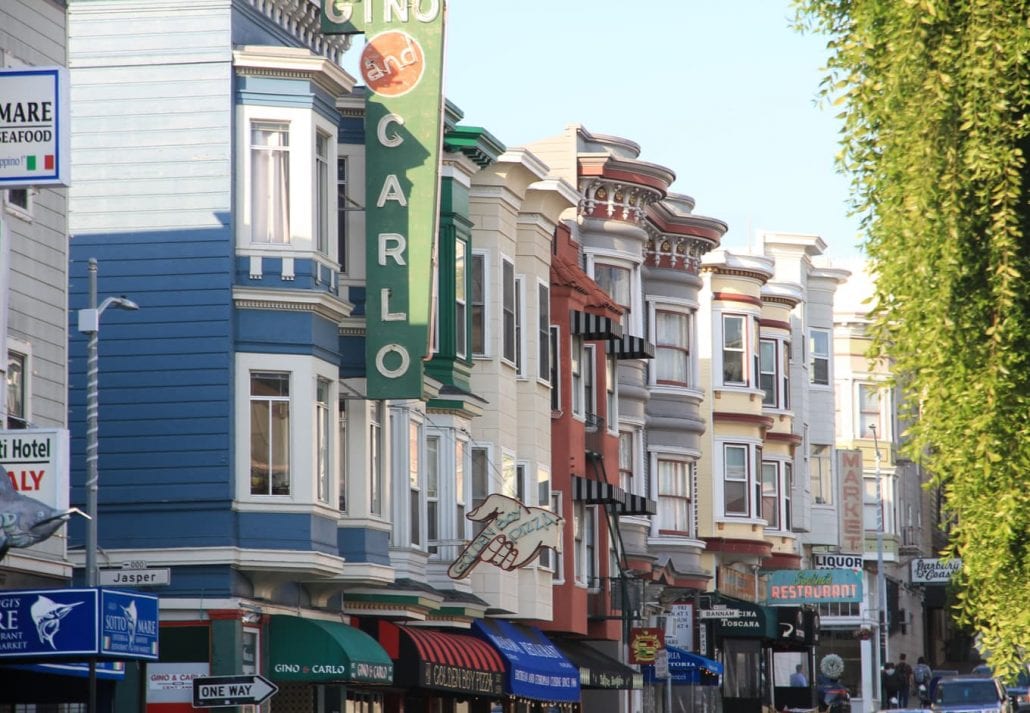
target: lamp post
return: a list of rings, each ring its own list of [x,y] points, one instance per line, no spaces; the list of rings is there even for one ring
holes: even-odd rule
[[[86,569],[87,585],[95,588],[98,584],[99,574],[97,565],[98,533],[97,501],[98,491],[98,410],[99,406],[98,371],[98,342],[100,317],[108,307],[130,310],[139,310],[139,305],[125,297],[108,297],[97,307],[97,260],[91,257],[88,262],[89,284],[89,307],[78,311],[78,330],[88,335],[87,360],[87,428],[86,463],[87,467],[86,494],[87,529],[86,538]]]
[[[870,425],[874,442],[877,513],[877,583],[878,591],[877,595],[878,611],[878,644],[881,668],[888,659],[888,634],[889,620],[886,599],[886,582],[884,568],[884,519],[883,515],[884,505],[882,496],[881,473],[881,459],[875,425]]]

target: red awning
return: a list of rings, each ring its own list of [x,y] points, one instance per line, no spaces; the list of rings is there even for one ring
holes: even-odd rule
[[[431,663],[481,671],[502,673],[506,670],[504,663],[497,651],[484,641],[469,635],[457,634],[401,626],[400,628],[416,646],[420,659]]]

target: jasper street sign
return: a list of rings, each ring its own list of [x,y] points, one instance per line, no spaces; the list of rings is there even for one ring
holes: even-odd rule
[[[193,680],[193,708],[223,707],[260,704],[278,691],[278,687],[272,682],[260,675],[239,675],[235,676],[221,676],[197,678]]]

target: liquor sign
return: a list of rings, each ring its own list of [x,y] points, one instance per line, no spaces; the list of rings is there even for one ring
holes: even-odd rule
[[[16,188],[46,185],[69,185],[70,143],[69,81],[67,70],[62,67],[20,67],[16,68],[0,68],[0,188]]]
[[[960,558],[948,559],[924,558],[911,560],[910,581],[914,584],[945,584],[949,582],[954,573],[961,569],[962,562]]]
[[[841,484],[839,542],[842,553],[859,554],[864,551],[864,504],[863,463],[861,450],[848,450],[838,449],[837,453],[838,457],[838,469]]]
[[[813,554],[813,564],[815,569],[844,569],[859,570],[863,569],[863,555],[848,555],[824,553]]]
[[[17,590],[0,592],[0,659],[73,658],[98,657],[112,659],[135,659],[156,660],[158,656],[158,603],[156,597],[136,592],[92,589]]]
[[[327,34],[366,34],[367,40],[360,58],[360,71],[369,92],[366,104],[366,215],[367,247],[366,356],[367,394],[370,399],[421,398],[423,394],[423,360],[428,356],[435,299],[434,276],[439,198],[439,173],[443,127],[442,90],[445,0],[322,0],[322,31]]]

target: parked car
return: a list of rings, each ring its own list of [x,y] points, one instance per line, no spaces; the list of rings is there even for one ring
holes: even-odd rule
[[[1008,697],[1012,704],[1012,709],[1017,713],[1030,713],[1030,663],[1025,663],[1014,684],[1005,686]],[[993,675],[990,667],[985,664],[980,664],[973,669],[973,674]]]
[[[1012,705],[1004,687],[998,679],[982,675],[944,677],[938,681],[932,696],[931,710],[935,713],[1013,713]]]

